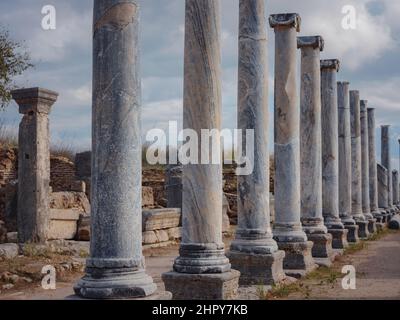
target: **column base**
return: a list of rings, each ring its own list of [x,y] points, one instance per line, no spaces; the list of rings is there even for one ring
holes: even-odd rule
[[[157,288],[151,277],[147,275],[144,271],[123,271],[115,269],[116,270],[100,270],[101,274],[96,274],[97,270],[92,270],[92,272],[85,275],[74,287],[74,291],[76,295],[86,299],[120,299],[143,298],[148,297],[155,293]]]
[[[239,284],[244,286],[257,285],[274,285],[283,281],[286,277],[286,276],[283,270],[283,262],[285,255],[285,251],[280,251],[270,254],[260,254],[234,251],[230,251],[228,255],[232,268],[240,272]]]
[[[312,252],[312,256],[315,261],[315,258],[326,258],[330,259],[333,255],[332,242],[332,236],[329,232],[324,234],[307,234],[308,238],[308,242],[309,241],[313,242]]]
[[[300,278],[304,276],[318,267],[314,260],[312,256],[312,251],[313,243],[310,241],[303,242],[278,242],[279,249],[285,251],[285,257],[283,261],[283,267],[285,272],[288,276],[296,278]]]
[[[381,222],[376,222],[376,226],[377,232],[380,232],[384,230],[386,226],[387,225]]]
[[[348,230],[347,239],[348,242],[351,243],[358,243],[360,239],[359,239],[358,235],[359,231],[359,227],[356,223],[355,225],[345,225],[346,230]]]
[[[347,237],[348,233],[348,230],[346,229],[328,229],[328,231],[332,236],[333,237],[332,242],[332,248],[335,249],[343,249],[347,247],[348,245]]]
[[[368,219],[368,230],[370,234],[371,235],[377,232],[376,219]]]
[[[162,274],[162,279],[165,285],[166,290],[172,293],[173,300],[232,300],[237,299],[238,287],[240,272],[235,270],[230,270],[230,271],[218,274],[190,274],[180,273],[172,271],[167,273]]]
[[[356,222],[359,228],[358,233],[358,235],[361,240],[365,240],[368,239],[369,235],[368,226],[369,222],[367,221],[358,221]]]

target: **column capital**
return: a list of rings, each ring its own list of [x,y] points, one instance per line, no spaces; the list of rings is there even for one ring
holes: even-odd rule
[[[360,104],[361,108],[367,108],[368,102],[368,100],[360,100]]]
[[[274,14],[270,15],[269,20],[269,21],[271,28],[280,27],[287,27],[291,28],[291,27],[295,28],[298,32],[300,32],[301,22],[301,18],[299,14],[295,13],[284,13],[282,14]]]
[[[337,72],[340,70],[340,61],[337,59],[329,59],[327,60],[321,60],[321,70],[333,69],[334,70]]]
[[[389,128],[392,126],[390,125],[381,125],[381,128]]]
[[[369,107],[368,106],[367,111],[370,112],[375,111],[375,108]]]
[[[348,85],[346,86],[350,85],[350,82],[348,81],[338,81],[337,84],[340,85]]]
[[[46,89],[36,87],[34,88],[19,89],[11,92],[13,98],[19,106],[19,113],[24,114],[31,112],[38,113],[42,113],[49,114],[51,107],[56,101],[59,94],[56,92]]]
[[[315,49],[319,48],[320,52],[324,50],[324,39],[321,37],[323,36],[303,36],[297,38],[297,45],[300,50],[300,48],[311,47]]]

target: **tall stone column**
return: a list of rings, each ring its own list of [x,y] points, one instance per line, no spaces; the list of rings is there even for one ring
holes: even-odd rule
[[[352,214],[359,228],[359,236],[361,239],[365,239],[369,236],[368,227],[368,221],[363,213],[362,206],[362,171],[361,164],[362,160],[361,151],[362,150],[361,143],[361,128],[360,105],[360,98],[359,91],[350,91],[350,102],[351,120],[352,142],[352,210]]]
[[[399,177],[398,172],[397,170],[393,170],[392,173],[392,187],[393,193],[392,197],[394,206],[397,206],[399,202]]]
[[[133,298],[145,297],[154,294],[156,286],[151,277],[146,274],[144,259],[142,255],[141,160],[141,90],[139,68],[139,41],[138,37],[139,19],[139,8],[136,0],[94,0],[93,40],[93,71],[92,166],[91,205],[92,209],[91,222],[91,246],[90,255],[86,263],[86,274],[74,287],[76,294],[85,298],[98,299]]]
[[[337,82],[338,98],[338,123],[339,151],[339,215],[345,227],[348,231],[347,240],[352,243],[356,243],[359,241],[358,234],[358,227],[351,214],[351,181],[352,183],[351,174],[351,132],[350,109],[349,82]]]
[[[378,200],[378,180],[377,171],[376,148],[376,131],[375,112],[375,108],[367,108],[368,126],[368,141],[369,163],[369,183],[370,205],[370,210],[372,215],[376,219],[378,224],[383,221],[382,210],[380,210]]]
[[[331,60],[321,60],[321,71],[322,123],[322,192],[323,204],[322,208],[323,214],[328,231],[333,237],[333,248],[338,249],[342,249],[347,246],[347,235],[348,231],[344,227],[339,215],[339,179],[338,126],[338,106],[337,83],[337,74],[340,64],[338,60],[335,59]]]
[[[52,105],[57,101],[58,93],[44,89],[38,88],[30,88],[12,91],[12,96],[19,106],[19,113],[24,114],[19,127],[18,151],[18,206],[17,215],[18,239],[20,243],[35,242],[42,242],[47,241],[50,224],[50,210],[49,206],[50,182],[50,150],[49,117]]]
[[[369,150],[368,123],[367,106],[368,102],[365,100],[360,100],[360,116],[361,138],[361,152],[362,166],[361,164],[362,172],[362,207],[364,215],[368,221],[368,229],[371,234],[376,233],[376,220],[371,213],[370,206],[369,173]]]
[[[269,197],[269,171],[268,124],[269,120],[268,111],[268,71],[267,40],[265,14],[265,0],[239,0],[239,29],[238,104],[238,129],[242,130],[242,140],[243,146],[242,150],[246,150],[246,129],[254,130],[255,141],[254,150],[254,170],[250,175],[238,176],[238,226],[235,239],[231,245],[229,257],[233,268],[240,271],[240,285],[271,285],[282,281],[285,277],[283,270],[283,259],[285,255],[284,251],[279,251],[277,244],[273,238],[270,222]]]
[[[301,219],[304,231],[307,233],[308,240],[313,242],[312,254],[318,264],[330,265],[334,257],[332,247],[332,235],[328,233],[322,213],[322,193],[321,138],[321,87],[320,54],[324,47],[324,42],[321,36],[314,36],[312,37],[299,37],[297,41],[298,46],[301,50],[301,82],[300,115],[300,140],[301,162]]]
[[[390,125],[385,125],[381,127],[381,164],[387,169],[388,173],[388,203],[389,209],[391,214],[394,214],[395,211],[393,205],[393,201],[392,178],[392,170],[391,161],[390,134]]]
[[[378,203],[380,208],[385,212],[383,215],[383,222],[388,222],[390,216],[389,212],[388,193],[388,172],[386,168],[380,164],[377,164],[378,189]]]
[[[276,14],[270,16],[270,25],[275,31],[275,125],[275,213],[274,236],[278,243],[278,247],[286,252],[284,263],[284,268],[287,274],[298,277],[303,275],[314,268],[315,264],[311,253],[313,243],[307,240],[307,236],[302,229],[301,218],[300,193],[300,116],[297,98],[297,68],[296,64],[297,46],[297,34],[300,30],[301,20],[299,14]]]
[[[225,255],[224,244],[222,240],[222,164],[192,164],[183,166],[183,191],[182,240],[180,248],[180,255],[175,261],[172,272],[166,273],[162,276],[167,290],[172,292],[174,299],[226,299],[235,298],[238,287],[239,272],[231,269],[231,264]],[[200,138],[202,129],[215,130],[221,130],[221,113],[222,109],[221,88],[220,24],[220,0],[186,0],[185,31],[184,100],[183,128],[194,130]],[[201,155],[201,142],[197,153]]]

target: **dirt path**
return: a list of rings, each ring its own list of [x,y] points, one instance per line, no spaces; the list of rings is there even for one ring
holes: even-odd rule
[[[394,299],[400,299],[400,232],[391,232],[377,241],[370,241],[363,250],[341,257],[331,269],[321,270],[308,279],[303,280],[293,287],[285,290],[281,299]],[[148,273],[153,277],[159,288],[163,289],[161,278],[163,272],[169,271],[178,252],[178,245],[173,247],[154,249],[145,253]],[[33,288],[20,292],[0,296],[0,299],[24,300],[63,299],[73,293],[72,288],[73,283],[80,278],[78,274],[75,280],[66,283],[58,282],[56,290],[46,291],[40,288]],[[357,290],[344,290],[341,285],[342,276],[341,271],[343,265],[352,265],[357,269]]]

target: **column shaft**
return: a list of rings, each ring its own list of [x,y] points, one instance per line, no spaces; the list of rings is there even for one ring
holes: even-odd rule
[[[374,216],[378,214],[379,216],[378,193],[377,166],[376,155],[376,135],[375,112],[375,108],[368,108],[368,142],[369,146],[368,150],[369,154],[369,184],[370,202],[370,206],[371,212]]]
[[[398,171],[396,170],[395,169],[392,173],[392,183],[393,197],[392,195],[393,203],[394,205],[398,205],[399,201],[399,184]]]
[[[385,167],[378,163],[377,166],[378,187],[378,201],[379,207],[386,210],[389,209],[388,196],[388,183],[387,170]]]
[[[387,169],[388,173],[388,204],[390,208],[392,210],[393,202],[392,179],[391,159],[390,136],[390,127],[389,125],[385,125],[381,127],[381,164]]]

